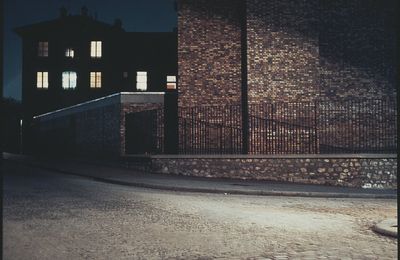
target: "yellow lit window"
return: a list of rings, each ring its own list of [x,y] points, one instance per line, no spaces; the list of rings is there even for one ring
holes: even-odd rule
[[[101,88],[101,72],[90,72],[90,87],[93,88]]]
[[[46,41],[42,41],[38,43],[38,56],[41,57],[48,57],[48,42]]]
[[[143,71],[137,71],[136,84],[136,86],[137,90],[142,91],[146,91],[147,89],[147,72]]]
[[[91,57],[99,58],[102,57],[102,42],[100,41],[91,41],[91,47],[90,51],[91,53]]]
[[[37,72],[37,88],[44,89],[48,89],[48,72]]]
[[[176,76],[167,76],[167,89],[176,89]]]

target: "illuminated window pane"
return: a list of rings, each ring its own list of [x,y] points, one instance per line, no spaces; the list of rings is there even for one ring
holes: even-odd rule
[[[101,72],[90,72],[90,87],[93,88],[101,88]]]
[[[72,89],[76,88],[77,82],[77,76],[76,72],[70,71],[66,71],[62,73],[62,85],[63,89]]]
[[[90,49],[91,57],[95,57],[97,58],[102,57],[102,42],[100,41],[91,41]]]
[[[47,40],[46,42],[42,41],[44,42],[39,42],[38,45],[38,56],[41,57],[48,57],[48,44]]]
[[[138,71],[137,73],[136,82],[136,89],[142,91],[146,91],[147,89],[147,72],[142,71]]]
[[[167,76],[167,89],[176,89],[176,76]]]
[[[47,89],[49,84],[48,83],[48,72],[37,72],[37,85],[36,83],[37,88],[46,89]]]
[[[128,72],[123,72],[123,77],[126,78],[128,77]]]
[[[74,50],[71,48],[67,48],[65,52],[65,56],[68,57],[73,58],[74,56]]]

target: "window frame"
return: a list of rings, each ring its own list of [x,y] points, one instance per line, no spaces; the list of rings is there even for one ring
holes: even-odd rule
[[[49,85],[49,82],[48,71],[37,71],[36,76],[36,89],[48,89]]]
[[[137,71],[136,76],[136,90],[139,91],[147,91],[147,86],[148,88],[147,81],[148,83],[147,71]]]
[[[101,40],[93,40],[91,41],[90,42],[90,57],[95,59],[99,59],[102,58],[102,51],[103,45]]]
[[[43,58],[49,57],[49,42],[47,41],[38,41],[37,52],[37,56]]]
[[[62,88],[65,90],[72,90],[77,88],[77,84],[78,78],[77,73],[74,71],[63,71],[62,74]],[[67,87],[63,84],[66,82],[64,76],[64,75],[68,75],[67,78],[68,83],[68,87]],[[75,75],[75,79],[73,79],[72,75]],[[73,83],[75,83],[74,87],[73,84]]]
[[[90,77],[90,88],[93,89],[100,89],[102,86],[102,72],[98,71],[92,71],[94,72],[90,72],[89,79]]]

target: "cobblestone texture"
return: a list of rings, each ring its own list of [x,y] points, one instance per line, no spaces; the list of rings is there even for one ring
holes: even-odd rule
[[[389,217],[397,217],[397,200],[333,199],[242,196],[199,194],[153,191],[143,189],[99,183],[84,179],[35,170],[19,166],[15,168],[5,168],[4,180],[3,215],[3,259],[192,259],[362,259],[397,259],[397,239],[387,237],[376,234],[370,229],[376,222]]]

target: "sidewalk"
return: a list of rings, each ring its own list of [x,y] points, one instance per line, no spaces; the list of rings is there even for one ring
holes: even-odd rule
[[[108,163],[97,161],[87,162],[69,159],[56,159],[36,158],[27,156],[3,153],[3,158],[8,162],[32,166],[54,171],[65,174],[74,175],[93,179],[93,180],[115,184],[156,189],[189,192],[199,192],[229,194],[276,196],[328,197],[337,198],[374,198],[397,199],[397,190],[350,188],[329,186],[300,184],[265,181],[233,180],[229,179],[217,179],[183,176],[145,173],[130,169],[125,168],[121,165],[117,163]]]

